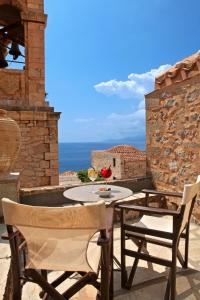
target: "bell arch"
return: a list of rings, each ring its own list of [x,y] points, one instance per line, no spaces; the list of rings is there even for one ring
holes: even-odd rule
[[[9,5],[10,7],[14,7],[18,9],[21,12],[26,12],[27,9],[26,4],[24,0],[0,0],[0,6],[3,5]]]
[[[15,68],[19,69],[24,66],[24,60],[19,62],[17,57],[24,57],[24,54],[21,53],[25,51],[21,48],[25,46],[24,35],[24,25],[21,19],[21,10],[15,6],[7,4],[0,2],[0,68],[7,68],[15,69]]]

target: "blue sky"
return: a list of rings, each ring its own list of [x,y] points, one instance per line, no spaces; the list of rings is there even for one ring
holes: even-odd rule
[[[59,123],[59,142],[79,142],[132,139],[145,136],[145,123],[144,94],[152,90],[155,76],[178,61],[200,49],[200,0],[194,0],[63,0],[55,1],[45,0],[45,10],[48,15],[48,25],[46,31],[46,90],[48,94],[47,99],[54,108],[62,113]]]

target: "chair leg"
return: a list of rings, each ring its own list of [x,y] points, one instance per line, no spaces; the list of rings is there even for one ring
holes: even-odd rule
[[[112,300],[113,299],[114,291],[114,280],[113,267],[110,271],[110,276],[109,283],[110,281],[109,290],[109,299]]]
[[[187,268],[188,268],[188,259],[189,245],[189,225],[190,227],[189,223],[186,228],[186,232],[185,243],[185,257],[184,266],[182,267]]]
[[[165,295],[164,300],[169,300],[170,292],[170,281],[171,271],[170,269],[169,279],[168,277],[167,283]]]
[[[101,294],[101,299],[109,300],[112,296],[113,292],[112,287],[113,289],[113,261],[112,259],[113,249],[112,245],[106,244],[102,246],[101,268],[101,286],[100,290]]]
[[[35,283],[36,283],[44,290],[55,300],[65,300],[65,297],[64,297],[58,293],[56,289],[55,289],[45,280],[43,276],[42,276],[36,271],[32,269],[27,269],[26,271],[25,269],[25,274],[28,278],[32,278]]]
[[[12,293],[12,300],[21,300],[22,290],[21,280],[20,275],[21,266],[20,255],[19,244],[19,240],[17,235],[12,238],[10,238],[13,234],[13,230],[12,226],[8,225],[7,224],[7,229],[9,237],[9,240],[11,252],[11,258],[10,273],[9,275],[11,279]]]
[[[47,271],[45,270],[41,270],[41,274],[44,278],[47,282]],[[42,298],[43,298],[46,292],[43,290],[39,293],[39,297]]]
[[[130,289],[131,289],[131,288],[133,281],[136,271],[139,260],[138,258],[135,258],[134,261],[129,277],[127,283],[125,284],[125,288]],[[139,246],[138,249],[138,253],[140,253],[143,247],[144,243],[143,241],[141,241]],[[145,246],[146,246],[146,242],[145,241]]]
[[[121,286],[122,288],[126,288],[127,277],[126,264],[126,258],[124,252],[125,247],[121,247]]]
[[[22,294],[22,286],[20,280],[20,271],[16,262],[14,261],[16,260],[11,259],[11,266],[12,288],[12,300],[21,300]]]
[[[170,279],[171,295],[170,300],[175,300],[176,298],[176,268],[177,252],[177,244],[176,242],[174,246],[173,244],[172,253],[172,265],[170,275]]]
[[[21,300],[22,292],[22,287],[21,287],[19,274],[16,273],[16,270],[14,270],[14,265],[11,272],[12,272],[12,299],[13,300]]]

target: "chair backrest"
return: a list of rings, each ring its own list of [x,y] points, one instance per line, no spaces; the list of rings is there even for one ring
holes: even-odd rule
[[[28,252],[28,260],[27,267],[30,268],[52,270],[81,271],[93,271],[97,266],[92,262],[87,254],[89,248],[90,240],[97,231],[106,229],[106,211],[104,202],[100,202],[94,204],[76,207],[59,207],[55,208],[51,207],[43,207],[23,205],[4,198],[2,202],[4,218],[7,225],[11,225],[17,228],[23,236],[27,244]],[[96,247],[98,249],[100,257],[100,247]]]
[[[188,223],[189,222],[195,200],[197,196],[200,191],[200,176],[198,176],[197,181],[196,183],[192,184],[185,184],[184,187],[182,201],[181,201],[179,209],[182,213],[182,221],[180,229],[180,232],[182,232],[185,227]]]

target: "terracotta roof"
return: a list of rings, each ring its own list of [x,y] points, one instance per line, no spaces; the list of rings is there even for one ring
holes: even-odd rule
[[[139,150],[132,146],[128,145],[118,145],[104,151],[106,151],[106,152],[119,154],[126,160],[146,160],[146,152],[144,151]]]
[[[178,62],[173,66],[169,69],[160,75],[155,79],[155,89],[159,89],[181,81],[185,80],[194,76],[198,74],[200,74],[200,49],[199,51],[192,55]]]

